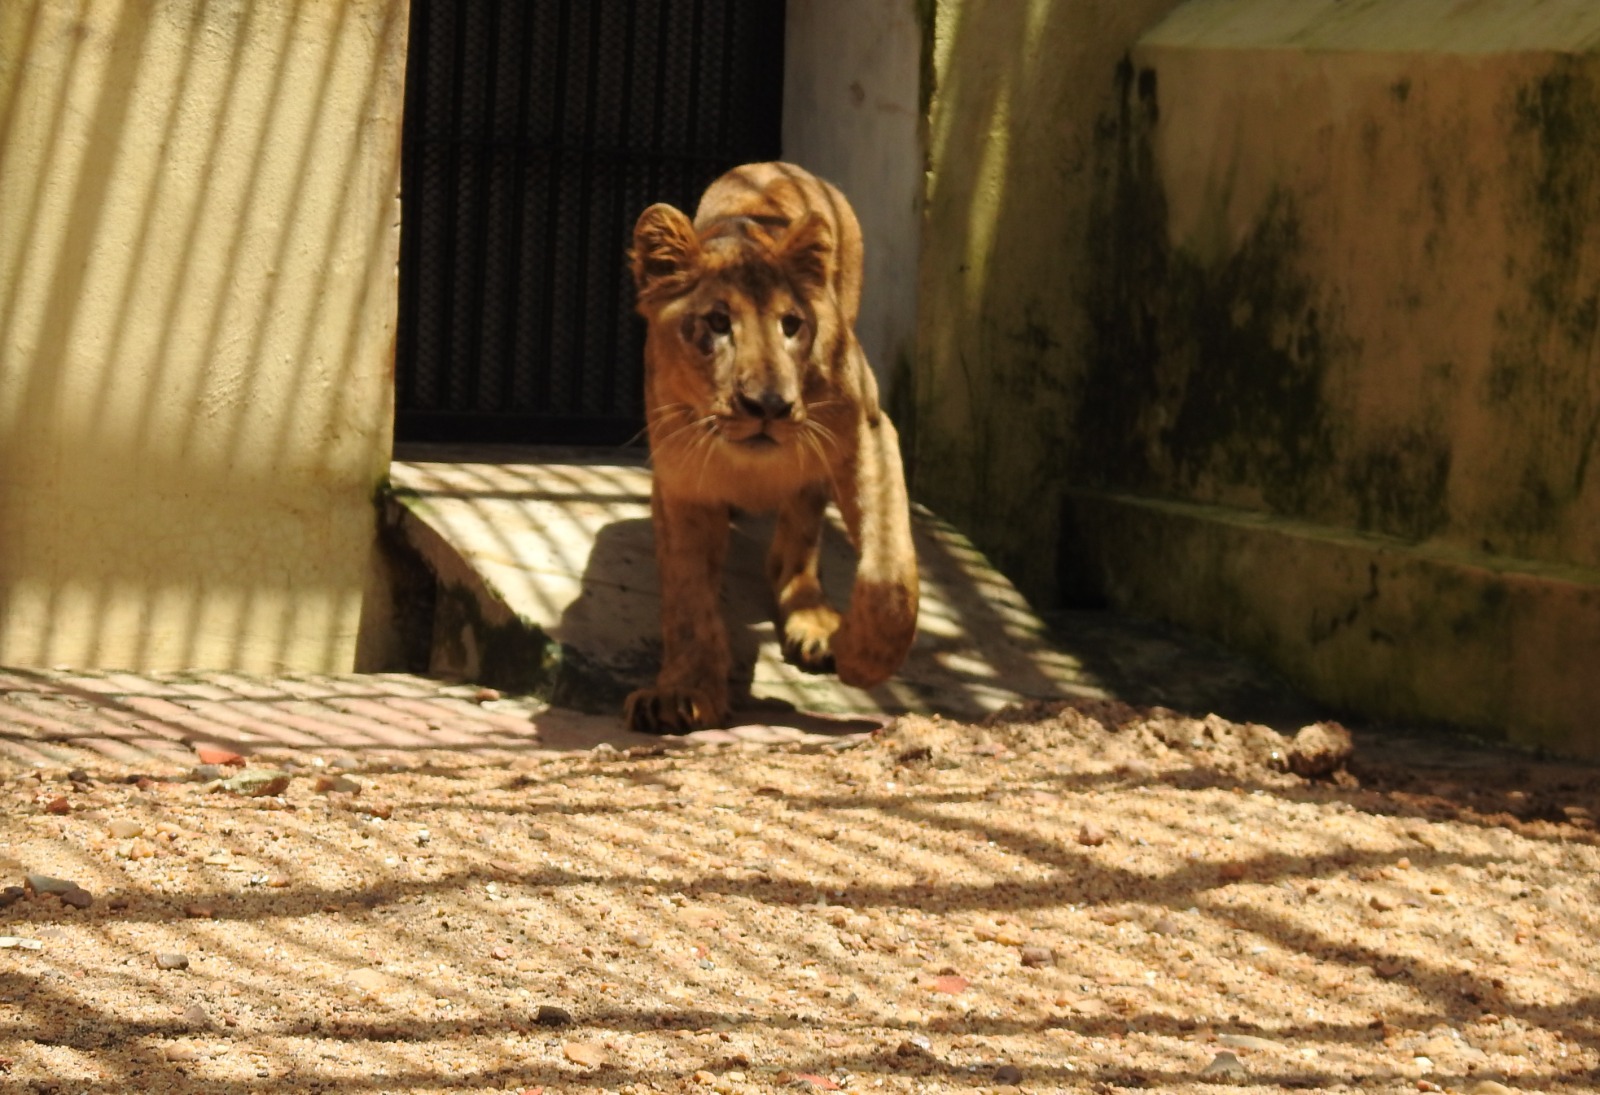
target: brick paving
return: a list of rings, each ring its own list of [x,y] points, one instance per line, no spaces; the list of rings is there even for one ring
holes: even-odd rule
[[[265,762],[312,758],[371,765],[437,750],[472,753],[507,761],[519,755],[605,748],[655,748],[715,742],[824,744],[881,727],[885,717],[751,711],[729,728],[667,739],[628,732],[617,713],[593,714],[548,705],[530,696],[502,694],[493,689],[400,673],[261,677],[218,671],[146,673],[0,668],[0,767],[91,768],[102,762],[137,769],[189,768],[197,764],[200,746],[220,747]]]
[[[0,669],[0,758],[36,765],[86,764],[97,758],[132,765],[152,763],[193,764],[197,745],[220,746],[246,755],[286,749],[314,753],[386,752],[443,749],[512,752],[552,746],[552,722],[568,730],[587,720],[592,737],[605,737],[616,721],[551,711],[530,698],[500,696],[489,690],[402,674],[329,676],[304,674],[267,678],[224,672],[143,673],[16,669]]]

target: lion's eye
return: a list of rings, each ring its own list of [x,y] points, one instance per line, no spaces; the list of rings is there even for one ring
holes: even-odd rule
[[[730,318],[725,312],[713,311],[706,314],[705,319],[706,325],[714,334],[721,335],[729,334],[731,327]]]
[[[781,328],[785,337],[793,338],[803,326],[803,319],[798,315],[791,313],[783,316],[781,320]]]

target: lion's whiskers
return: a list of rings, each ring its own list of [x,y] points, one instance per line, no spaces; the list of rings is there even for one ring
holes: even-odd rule
[[[655,463],[657,455],[673,448],[693,447],[695,443],[709,437],[710,431],[696,428],[714,424],[714,416],[708,415],[697,418],[693,416],[693,408],[687,404],[668,404],[653,412],[656,424],[670,415],[681,417],[682,423],[652,439],[651,463]]]

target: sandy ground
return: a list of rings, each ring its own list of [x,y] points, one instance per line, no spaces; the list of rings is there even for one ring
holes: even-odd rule
[[[277,749],[248,758],[290,776],[198,783],[187,765],[87,761],[80,771],[0,760],[0,885],[0,990],[0,1092],[958,1091],[1285,1090],[1502,1092],[1600,1090],[1600,777],[1593,768],[1358,734],[1353,758],[1342,758],[1337,731],[1308,746],[1262,728],[1092,703],[1018,712],[978,726],[908,717],[872,733],[767,743],[756,730],[668,748],[366,753]]]

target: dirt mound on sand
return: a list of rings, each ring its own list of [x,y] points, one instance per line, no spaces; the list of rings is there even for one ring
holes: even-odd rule
[[[1158,707],[1143,708],[1111,700],[1074,700],[1037,703],[1003,710],[979,724],[978,750],[994,753],[1056,751],[1091,755],[1090,770],[1146,777],[1157,775],[1170,779],[1188,774],[1201,779],[1225,777],[1268,785],[1294,782],[1281,777],[1326,778],[1341,776],[1355,749],[1349,731],[1335,722],[1314,722],[1290,737],[1263,725],[1233,722],[1213,714],[1196,718]],[[906,743],[906,752],[973,748],[971,728],[935,718],[905,715],[885,730],[886,738]]]

